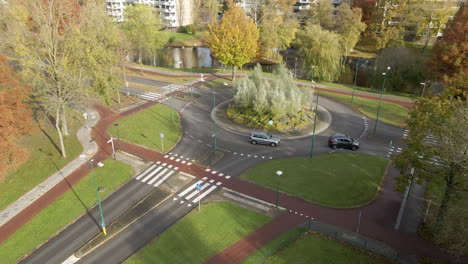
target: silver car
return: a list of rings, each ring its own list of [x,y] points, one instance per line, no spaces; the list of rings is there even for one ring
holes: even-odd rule
[[[260,144],[269,145],[273,147],[274,147],[280,144],[280,139],[271,135],[271,134],[261,131],[252,131],[249,136],[249,142],[252,144]]]

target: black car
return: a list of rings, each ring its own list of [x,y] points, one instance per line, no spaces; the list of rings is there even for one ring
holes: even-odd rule
[[[354,151],[360,148],[360,142],[350,137],[342,135],[334,135],[336,136],[331,136],[328,141],[328,145],[332,148],[334,149],[339,148],[346,148],[351,149]]]

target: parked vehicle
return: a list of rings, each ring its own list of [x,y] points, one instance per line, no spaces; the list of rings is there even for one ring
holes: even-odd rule
[[[360,148],[360,144],[359,141],[347,136],[343,135],[334,135],[336,136],[331,136],[328,141],[328,144],[331,148],[335,149],[340,148],[346,148],[351,149],[355,151]]]
[[[280,139],[271,135],[271,134],[261,131],[252,131],[249,136],[249,142],[252,144],[260,144],[269,145],[273,147],[274,147],[280,144]]]

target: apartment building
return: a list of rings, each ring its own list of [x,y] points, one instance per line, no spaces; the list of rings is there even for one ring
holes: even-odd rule
[[[184,26],[188,25],[193,24],[193,18],[194,0],[106,0],[106,7],[108,14],[112,16],[117,21],[122,22],[124,19],[124,12],[125,8],[129,5],[138,4],[145,4],[155,8],[159,11],[160,16],[164,24],[168,27],[175,28],[180,26]]]

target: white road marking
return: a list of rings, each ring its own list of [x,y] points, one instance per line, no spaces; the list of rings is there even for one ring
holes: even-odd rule
[[[170,170],[167,168],[165,169],[159,173],[159,174],[149,181],[148,182],[147,184],[151,185],[154,182],[161,176],[165,174],[166,172],[166,171]]]
[[[182,192],[177,195],[180,197],[182,197],[193,189],[197,187],[196,186],[197,184],[201,184],[203,181],[202,182],[201,180],[197,182],[186,189]]]
[[[151,165],[149,168],[142,173],[141,173],[135,178],[138,180],[142,177],[147,173],[156,167],[156,165]]]
[[[204,192],[195,199],[192,201],[195,203],[197,202],[213,191],[213,190],[217,188],[217,186],[212,186],[212,187],[205,192]]]
[[[164,168],[162,167],[158,167],[157,169],[152,172],[143,179],[142,182],[145,182],[159,171]],[[166,168],[165,170],[167,170]]]
[[[152,186],[157,187],[161,184],[172,175],[175,171],[171,171],[162,178],[155,184]]]
[[[198,190],[198,189],[194,191],[189,195],[186,197],[185,198],[186,200],[190,200],[191,199],[196,195],[198,194],[210,185],[209,183],[206,183],[201,186],[201,190]]]

